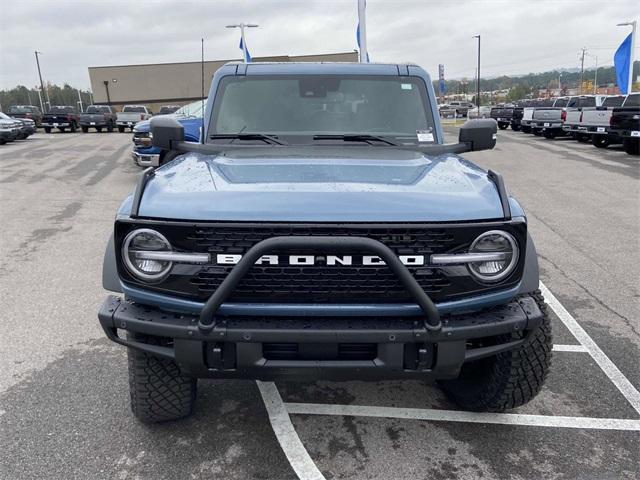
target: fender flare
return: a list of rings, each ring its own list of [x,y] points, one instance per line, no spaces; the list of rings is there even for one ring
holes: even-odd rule
[[[104,289],[115,292],[122,293],[122,290],[118,273],[117,268],[113,233],[112,233],[107,244],[103,260],[102,283]]]
[[[533,292],[539,289],[539,268],[537,254],[534,242],[529,232],[527,232],[527,240],[525,256],[525,262],[521,284],[518,294],[524,294]]]

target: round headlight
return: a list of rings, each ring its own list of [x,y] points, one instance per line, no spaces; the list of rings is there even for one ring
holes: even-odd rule
[[[171,245],[165,237],[156,231],[151,229],[136,229],[128,234],[125,238],[122,249],[122,257],[127,270],[134,276],[144,281],[151,282],[160,280],[168,274],[172,266],[172,262],[156,258],[153,258],[152,252],[167,252],[172,250]]]
[[[499,281],[507,277],[515,268],[517,264],[519,253],[517,243],[512,235],[503,231],[494,230],[483,233],[474,241],[469,250],[470,253],[489,254],[494,253],[498,253],[499,259],[487,261],[474,262],[469,264],[468,268],[475,277],[484,282],[494,282]]]

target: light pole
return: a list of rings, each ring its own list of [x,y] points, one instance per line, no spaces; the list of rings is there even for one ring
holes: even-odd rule
[[[367,42],[366,27],[366,0],[358,0],[358,16],[359,20],[358,29],[359,27],[358,36],[358,42],[360,50],[359,54],[359,58],[361,63],[366,63],[368,58]]]
[[[632,26],[631,39],[631,43],[629,65],[628,80],[628,84],[627,93],[631,93],[633,86],[633,72],[635,44],[636,30],[637,23],[634,19],[634,21],[617,24],[617,26]]]
[[[50,102],[47,89],[45,91],[44,84],[42,78],[41,71],[39,63],[39,59],[38,55],[43,53],[42,52],[34,51],[36,59],[39,78],[42,92],[44,93],[46,99],[46,103],[50,106]],[[42,103],[42,98],[40,99],[41,105],[41,109],[44,113],[48,112],[48,107],[45,111],[44,106]]]
[[[561,81],[561,71],[559,71],[558,74],[558,95],[559,97],[562,93]]]
[[[473,36],[473,38],[478,38],[477,60],[477,93],[476,97],[477,101],[477,107],[479,108],[481,104],[480,93],[480,63],[481,41],[481,34]]]
[[[242,22],[238,24],[227,25],[226,28],[240,28],[241,34],[242,45],[243,53],[243,61],[247,64],[247,46],[245,36],[245,28],[256,28],[260,26],[257,24],[250,24]]]

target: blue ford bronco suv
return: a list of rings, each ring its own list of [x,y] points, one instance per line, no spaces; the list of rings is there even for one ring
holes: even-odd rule
[[[215,72],[205,111],[202,143],[184,142],[184,127],[173,117],[151,119],[152,145],[181,154],[156,170],[146,169],[134,190],[119,209],[104,260],[103,286],[112,292],[99,311],[99,320],[108,338],[127,347],[131,408],[141,422],[174,420],[193,412],[198,378],[281,380],[375,380],[399,378],[437,381],[447,396],[464,410],[501,411],[527,403],[540,391],[550,365],[552,340],[544,299],[540,296],[537,257],[523,208],[508,194],[500,174],[482,169],[457,154],[494,148],[497,128],[494,119],[471,120],[460,128],[458,143],[445,144],[429,75],[416,65],[328,63],[229,63]]]

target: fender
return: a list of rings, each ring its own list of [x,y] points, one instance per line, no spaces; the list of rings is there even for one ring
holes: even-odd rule
[[[535,245],[528,231],[527,232],[527,240],[523,275],[518,294],[524,294],[533,292],[539,289],[539,272],[538,259]]]
[[[114,243],[114,238],[112,233],[107,244],[103,261],[102,281],[103,287],[106,290],[122,293],[122,290],[118,274],[117,267]]]

